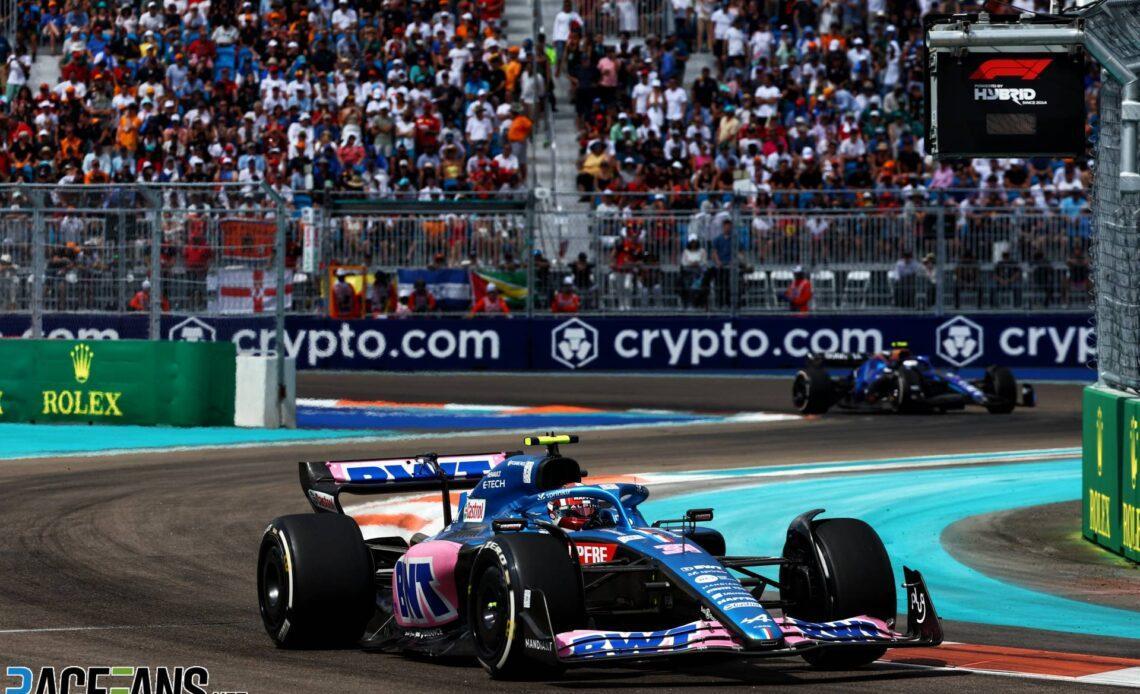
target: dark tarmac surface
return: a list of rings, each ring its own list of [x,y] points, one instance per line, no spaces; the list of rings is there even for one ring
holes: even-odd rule
[[[259,624],[254,575],[256,546],[267,521],[278,515],[308,511],[296,478],[296,459],[409,453],[428,447],[419,441],[123,456],[118,458],[0,462],[0,523],[6,529],[0,553],[0,654],[5,665],[203,665],[210,669],[210,691],[291,692],[336,692],[579,689],[665,691],[745,685],[840,692],[963,692],[986,688],[1012,692],[1093,690],[1099,687],[882,665],[855,672],[814,672],[799,661],[696,663],[668,670],[577,670],[558,683],[503,684],[489,681],[481,669],[349,651],[290,652],[274,650]],[[1038,389],[1042,407],[1001,418],[978,411],[939,417],[838,416],[795,422],[591,432],[574,452],[595,473],[744,465],[1071,446],[1079,444],[1079,387],[1043,386]],[[300,386],[302,396],[491,403],[572,404],[712,410],[787,411],[788,382],[757,379],[566,378],[305,376]],[[1134,657],[1136,642],[964,624],[946,623],[948,639]],[[479,436],[438,447],[475,450],[515,445],[510,436]]]

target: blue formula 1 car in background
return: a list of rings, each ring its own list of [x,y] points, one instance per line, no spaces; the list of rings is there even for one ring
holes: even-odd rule
[[[444,456],[431,454],[401,459],[300,463],[301,483],[315,513],[276,518],[263,534],[258,561],[258,591],[262,620],[271,639],[282,648],[355,644],[374,650],[433,656],[473,656],[494,677],[553,677],[570,666],[686,657],[700,653],[749,658],[797,656],[819,667],[854,667],[874,662],[889,648],[939,645],[944,634],[920,573],[904,568],[908,631],[896,632],[896,586],[891,562],[877,533],[862,520],[818,517],[822,510],[804,512],[791,521],[781,556],[727,556],[724,536],[703,524],[714,518],[712,509],[691,509],[681,519],[647,522],[638,506],[649,496],[645,486],[631,483],[582,484],[587,472],[558,449],[578,437],[552,435],[527,438],[525,444],[547,446],[544,454],[500,453]],[[420,492],[441,491],[445,528],[434,536],[364,538],[356,522],[344,513],[341,496]],[[451,492],[468,488],[460,497],[458,518],[452,519]],[[760,573],[764,567],[778,572],[778,579]]]
[[[983,406],[992,414],[1009,414],[1016,406],[1033,407],[1036,403],[1035,391],[1030,384],[1019,384],[1011,371],[1003,366],[989,366],[981,379],[967,379],[950,370],[935,368],[928,357],[914,355],[901,343],[896,343],[890,352],[870,354],[817,354],[809,356],[804,367],[795,376],[792,391],[794,408],[805,414],[821,414],[833,407],[864,412],[943,412],[963,409],[968,405]]]

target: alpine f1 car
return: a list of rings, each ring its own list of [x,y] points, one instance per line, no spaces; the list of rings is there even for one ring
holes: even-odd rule
[[[980,379],[966,379],[951,370],[936,369],[928,357],[914,355],[904,347],[895,347],[889,353],[809,355],[804,367],[795,376],[792,392],[794,408],[805,414],[821,414],[834,407],[848,410],[902,412],[941,412],[964,409],[968,405],[980,405],[993,414],[1008,414],[1017,406],[1031,407],[1036,404],[1035,392],[1030,384],[1019,384],[1011,371],[1003,366],[989,366]],[[828,370],[840,370],[837,375]]]
[[[853,667],[873,662],[889,648],[938,645],[944,636],[921,574],[904,567],[908,609],[906,633],[895,631],[896,591],[891,562],[876,532],[861,520],[818,517],[823,510],[811,510],[792,519],[781,556],[728,556],[722,534],[703,525],[714,517],[712,509],[691,509],[681,519],[647,522],[638,507],[649,495],[645,487],[631,483],[583,484],[586,473],[575,460],[560,454],[558,445],[577,442],[577,436],[528,437],[525,444],[547,446],[544,455],[505,453],[420,456],[394,459],[300,463],[301,484],[316,514],[288,515],[272,521],[261,540],[257,575],[261,618],[272,641],[285,648],[357,644],[368,649],[434,656],[474,656],[493,677],[549,677],[570,666],[715,653],[748,658],[797,655],[816,667]],[[434,536],[363,538],[357,523],[343,512],[342,496],[430,490],[442,492],[444,529]],[[451,492],[461,489],[458,515],[452,520]],[[778,579],[760,573],[765,567],[778,572]]]

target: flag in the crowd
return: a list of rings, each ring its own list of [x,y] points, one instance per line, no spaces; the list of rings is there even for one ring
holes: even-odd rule
[[[462,269],[397,269],[398,295],[402,302],[412,293],[415,281],[421,278],[426,282],[427,288],[435,297],[439,308],[444,311],[463,311],[469,309],[472,299],[467,270]]]
[[[497,286],[500,294],[512,308],[517,308],[525,305],[527,294],[527,274],[525,270],[507,271],[481,269],[470,271],[470,281],[473,301],[477,301],[485,295],[489,284],[493,283]]]
[[[244,314],[270,312],[276,310],[277,293],[275,272],[242,267],[227,267],[210,274],[207,279],[208,303],[208,311],[223,314]],[[290,309],[292,305],[292,272],[286,272],[285,295],[285,308]]]

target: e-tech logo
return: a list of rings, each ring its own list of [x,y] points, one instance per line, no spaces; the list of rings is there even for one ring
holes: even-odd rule
[[[957,367],[963,367],[979,359],[984,354],[984,329],[976,323],[963,316],[956,316],[937,327],[935,342],[937,355],[946,362]]]
[[[573,318],[555,327],[552,331],[551,339],[552,345],[552,358],[557,362],[571,369],[576,369],[584,366],[598,357],[598,330],[578,318]]]
[[[18,684],[5,687],[4,694],[67,694],[83,692],[87,694],[138,694],[154,692],[162,692],[172,694],[245,694],[245,692],[213,692],[208,688],[210,677],[208,669],[201,666],[179,667],[156,667],[152,668],[127,666],[103,667],[87,667],[69,666],[58,669],[50,666],[41,668],[38,674],[28,667],[8,666],[5,673],[8,678],[14,678]]]

